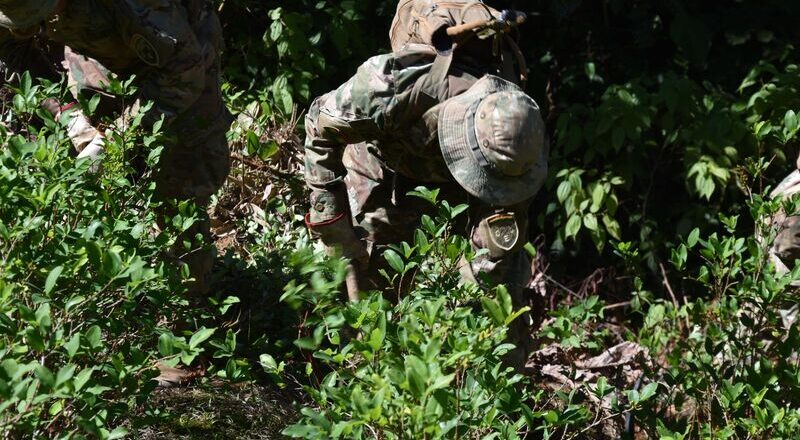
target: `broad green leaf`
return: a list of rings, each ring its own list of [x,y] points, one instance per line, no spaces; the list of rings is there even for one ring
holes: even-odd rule
[[[271,355],[267,354],[261,354],[259,358],[259,362],[266,372],[275,372],[278,368],[278,364],[275,359]]]
[[[104,254],[102,265],[104,273],[108,276],[112,277],[116,276],[120,272],[122,265],[122,261],[121,257],[119,253],[116,249],[108,248]]]
[[[95,325],[87,330],[84,336],[84,339],[89,346],[91,348],[96,350],[102,346],[102,332],[99,326]]]
[[[47,330],[51,327],[52,322],[51,315],[51,309],[49,303],[42,303],[37,309],[35,313],[36,320],[39,325],[42,329]]]
[[[694,228],[690,233],[687,239],[687,244],[689,248],[690,248],[694,247],[697,243],[699,239],[700,232],[699,228]]]
[[[498,301],[504,316],[504,321],[506,316],[512,313],[513,309],[513,305],[511,296],[505,286],[501,285],[496,289]]]
[[[49,272],[45,282],[44,289],[44,294],[49,294],[53,289],[64,268],[61,266],[57,266]]]
[[[580,230],[582,224],[582,220],[580,215],[574,214],[568,220],[565,229],[565,237],[570,238],[575,237]]]
[[[621,240],[621,231],[619,223],[613,218],[607,215],[603,215],[602,220],[607,232],[616,240]]]
[[[501,325],[505,322],[505,317],[499,304],[494,299],[486,297],[481,298],[481,302],[483,309],[487,312],[489,316],[496,324]]]
[[[202,327],[194,333],[190,339],[189,343],[189,347],[193,349],[198,347],[202,343],[208,339],[213,335],[217,328],[210,328]]]
[[[398,253],[391,249],[387,249],[383,255],[386,260],[392,269],[396,272],[402,274],[405,268],[405,266],[401,258]]]
[[[55,384],[55,377],[49,368],[43,365],[38,365],[35,370],[36,377],[39,379],[42,386],[46,390],[52,390]]]
[[[175,337],[172,333],[166,332],[161,334],[158,340],[158,347],[159,353],[163,356],[170,356],[174,354]]]
[[[368,341],[368,345],[376,352],[380,350],[383,343],[385,337],[386,327],[386,319],[385,315],[381,314],[378,322],[378,326],[371,331],[369,340]]]
[[[436,377],[433,382],[429,388],[429,392],[448,387],[455,377],[455,374],[447,374],[449,375],[444,375]]]
[[[129,432],[126,428],[122,427],[116,427],[108,436],[108,440],[114,440],[123,438],[127,436],[128,436]]]
[[[72,364],[67,364],[59,369],[58,373],[57,373],[54,387],[57,388],[68,381],[73,378],[74,373],[76,369],[76,365]]]
[[[405,364],[406,378],[409,384],[409,388],[413,395],[419,398],[423,396],[426,390],[426,384],[428,377],[428,371],[427,367],[423,361],[414,355],[411,355],[405,358]]]
[[[469,204],[461,204],[452,208],[451,214],[450,218],[453,219],[465,211],[469,208]]]
[[[269,139],[266,143],[262,144],[258,152],[258,155],[261,160],[267,160],[276,154],[279,150],[279,144],[273,139]]]
[[[69,359],[72,359],[75,355],[80,347],[80,333],[75,333],[68,341],[63,344],[63,346],[67,353]]]
[[[594,214],[590,213],[588,213],[584,216],[583,220],[583,224],[588,230],[593,231],[597,231],[598,229],[598,222],[597,218]]]
[[[590,208],[591,212],[595,213],[601,208],[606,195],[603,185],[596,184],[592,191],[592,204]]]
[[[639,395],[640,402],[644,402],[654,396],[657,390],[658,386],[658,382],[653,382],[646,385],[640,392],[640,397]]]
[[[99,244],[95,241],[88,241],[85,246],[89,260],[94,267],[98,270],[102,269],[103,256],[103,252]]]
[[[529,255],[530,257],[534,258],[537,256],[538,252],[534,245],[529,242],[525,244],[524,248]]]
[[[563,204],[564,202],[569,196],[572,192],[572,184],[567,180],[563,180],[559,185],[557,189],[557,198],[559,202]]]

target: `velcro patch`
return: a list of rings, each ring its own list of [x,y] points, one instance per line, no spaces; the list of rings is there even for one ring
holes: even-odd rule
[[[142,61],[151,66],[160,66],[160,57],[158,52],[155,47],[147,38],[140,34],[135,34],[131,40],[131,46],[135,53]]]
[[[495,248],[506,252],[515,248],[518,242],[520,234],[519,228],[514,214],[501,213],[491,216],[485,220],[488,231],[487,235],[490,242],[490,252]]]

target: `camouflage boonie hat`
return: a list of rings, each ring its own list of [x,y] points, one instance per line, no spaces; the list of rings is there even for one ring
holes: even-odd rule
[[[545,130],[539,107],[534,100],[512,83],[488,74],[477,82],[466,92],[445,102],[439,116],[438,131],[440,147],[450,172],[458,183],[471,194],[488,204],[498,206],[508,206],[524,201],[535,195],[544,182],[547,172],[547,149],[545,143]]]
[[[24,29],[36,25],[45,19],[52,13],[56,6],[58,0],[0,0],[0,26],[11,29]]]

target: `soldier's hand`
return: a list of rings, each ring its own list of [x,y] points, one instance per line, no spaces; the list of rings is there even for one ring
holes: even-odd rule
[[[79,160],[85,158],[91,161],[89,171],[95,173],[99,173],[102,169],[102,158],[104,154],[104,150],[105,138],[102,134],[98,133],[96,137],[85,147],[80,152],[77,157]]]
[[[69,116],[67,128],[67,134],[78,153],[78,159],[88,158],[92,161],[89,169],[93,172],[99,172],[101,168],[101,160],[104,152],[105,136],[91,124],[91,121],[85,116],[80,108],[74,103],[63,106],[56,100],[52,98],[48,98],[41,103],[41,107],[49,112],[57,119],[67,112]]]

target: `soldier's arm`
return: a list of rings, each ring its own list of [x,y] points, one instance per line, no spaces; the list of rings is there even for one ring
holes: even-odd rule
[[[527,243],[528,217],[529,200],[510,207],[496,209],[491,207],[481,206],[477,214],[472,221],[470,237],[473,250],[485,249],[489,251],[476,258],[469,264],[465,264],[461,269],[462,276],[465,280],[476,282],[482,286],[486,280],[490,285],[499,284],[505,284],[512,293],[521,291],[527,284],[531,274],[530,261],[523,247]]]
[[[331,221],[347,213],[347,199],[343,182],[346,171],[341,159],[346,145],[381,138],[384,126],[384,119],[387,107],[394,97],[391,73],[391,57],[385,55],[372,58],[362,65],[354,77],[337,89],[316,99],[312,105],[306,117],[305,162],[305,179],[311,191],[311,210],[309,214],[309,222],[313,224]]]

